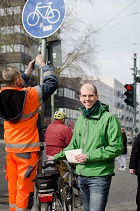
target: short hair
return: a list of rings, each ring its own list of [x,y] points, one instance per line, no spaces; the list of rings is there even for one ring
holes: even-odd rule
[[[88,83],[87,83],[83,85],[80,90],[80,95],[81,93],[81,89],[84,87],[86,87],[88,90],[91,86],[95,89],[94,90],[95,95],[98,95],[97,88],[95,85]]]
[[[8,67],[3,70],[2,71],[2,77],[5,83],[13,83],[15,81],[16,77],[20,75],[20,73],[16,67]]]
[[[121,127],[121,131],[124,132],[125,131],[124,127]]]

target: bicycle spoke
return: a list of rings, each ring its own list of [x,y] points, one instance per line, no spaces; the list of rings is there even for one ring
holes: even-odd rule
[[[62,202],[60,200],[57,196],[54,196],[54,198],[52,206],[52,211],[65,211],[63,208]]]

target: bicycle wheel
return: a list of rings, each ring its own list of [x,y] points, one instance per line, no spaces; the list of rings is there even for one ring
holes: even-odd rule
[[[83,211],[84,210],[82,202],[80,190],[74,187],[73,188],[73,207],[75,208],[74,211],[75,209],[79,211]]]
[[[62,207],[64,206],[59,196],[59,194],[55,194],[54,192],[53,199],[53,200],[49,202],[44,202],[46,201],[42,202],[41,201],[41,206],[39,210],[37,209],[39,211],[68,211]]]
[[[66,210],[63,206],[61,199],[59,198],[58,197],[55,193],[54,196],[54,198],[52,204],[52,211],[66,211]],[[48,211],[47,209],[46,211]]]
[[[59,10],[55,9],[53,9],[49,11],[48,14],[47,19],[50,24],[53,24],[59,21],[60,17],[60,13]]]
[[[27,22],[29,26],[34,26],[38,24],[39,20],[39,14],[34,12],[31,12],[27,17]]]
[[[68,184],[65,184],[65,185],[63,189],[64,198],[63,203],[64,201],[63,207],[65,207],[65,210],[68,211],[73,211],[72,195],[72,192],[68,190],[70,189],[70,188]]]

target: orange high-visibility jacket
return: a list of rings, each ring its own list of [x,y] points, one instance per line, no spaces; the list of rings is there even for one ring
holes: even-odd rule
[[[4,122],[4,126],[5,134],[4,132],[5,148],[6,152],[28,152],[39,151],[42,143],[39,140],[39,134],[38,130],[37,123],[39,112],[39,108],[41,104],[47,100],[56,89],[58,85],[58,82],[56,77],[48,71],[48,74],[46,66],[43,69],[43,74],[45,75],[43,84],[33,87],[21,88],[3,87],[0,91],[0,117],[5,120]]]

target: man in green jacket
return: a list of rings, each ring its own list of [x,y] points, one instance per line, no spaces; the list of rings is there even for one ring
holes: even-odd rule
[[[108,112],[108,108],[105,104],[101,104],[101,103],[98,99],[99,97],[97,92],[97,88],[92,84],[86,83],[81,87],[80,94],[80,100],[83,105],[81,109],[82,114],[78,119],[75,125],[73,136],[71,141],[69,145],[63,150],[59,153],[53,156],[48,156],[48,159],[58,159],[60,160],[65,158],[65,151],[75,149],[82,149],[82,153],[74,157],[78,163],[76,166],[76,172],[78,176],[78,183],[81,191],[82,199],[85,211],[105,211],[112,177],[114,174],[114,170],[115,158],[121,154],[123,150],[123,145],[120,124],[114,115]]]

